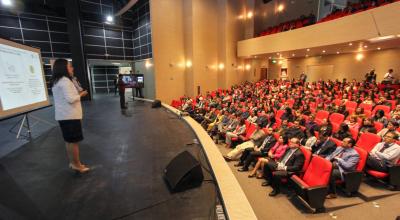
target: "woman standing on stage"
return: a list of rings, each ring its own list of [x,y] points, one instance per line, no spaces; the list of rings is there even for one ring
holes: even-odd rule
[[[70,163],[69,164],[70,168],[81,173],[84,173],[90,170],[90,169],[81,163],[79,155],[79,142],[83,140],[82,127],[81,123],[82,117],[81,97],[88,95],[87,91],[82,91],[78,92],[72,80],[73,74],[73,68],[70,62],[64,59],[57,59],[53,66],[53,85],[52,90],[54,99],[55,113],[55,118],[59,123],[66,144],[66,148]]]

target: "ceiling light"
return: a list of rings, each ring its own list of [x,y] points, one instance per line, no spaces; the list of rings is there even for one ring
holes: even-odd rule
[[[257,58],[257,56],[254,56],[254,58]]]
[[[2,1],[2,5],[7,6],[11,6],[12,4],[11,0],[2,0],[1,3]]]
[[[361,53],[358,53],[356,56],[356,60],[359,61],[361,61],[364,57],[365,56]]]
[[[238,16],[238,20],[239,18],[240,20],[244,18],[244,17],[245,16],[242,15]]]
[[[247,69],[245,70],[250,70],[251,66],[250,64],[247,64],[245,68]]]
[[[280,55],[279,51],[278,53],[275,54]]]
[[[347,45],[351,46],[354,44],[350,43]]]
[[[120,65],[122,63],[111,63],[114,65]]]
[[[294,55],[296,54],[292,54],[292,57],[296,56]]]
[[[221,62],[218,66],[219,69],[222,70],[224,69],[224,64],[222,63]]]
[[[324,50],[321,52],[325,53],[327,51]]]
[[[106,20],[108,23],[112,23],[114,19],[111,15],[108,15],[106,18]]]
[[[283,63],[283,61],[281,60],[277,63],[280,65],[284,64]]]
[[[273,57],[269,57],[269,60],[273,59],[271,58]]]
[[[307,50],[308,51],[310,51],[309,47]]]
[[[366,45],[364,45],[364,48],[368,48],[368,46]]]
[[[253,16],[253,11],[252,13],[251,11],[247,13],[247,18],[252,18]]]
[[[277,10],[278,12],[282,12],[284,10],[284,6],[285,5],[281,4],[277,7]]]
[[[379,48],[378,46],[377,50],[381,50],[380,46]]]
[[[145,63],[145,66],[147,69],[151,67],[152,65],[152,64],[148,59]]]
[[[339,50],[338,52],[337,50],[336,54],[340,54]]]
[[[186,67],[190,68],[191,66],[192,68],[192,62],[190,60],[186,62]]]
[[[310,55],[306,54],[305,57],[308,57]]]

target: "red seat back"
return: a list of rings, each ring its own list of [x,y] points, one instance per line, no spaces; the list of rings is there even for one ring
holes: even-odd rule
[[[385,105],[379,105],[375,106],[375,107],[372,112],[372,115],[375,115],[376,111],[380,109],[381,109],[383,110],[385,115],[390,115],[390,107]]]
[[[378,132],[383,129],[384,125],[383,123],[378,122],[374,122],[374,126],[377,131]]]
[[[357,106],[357,102],[352,101],[348,101],[345,103],[346,109],[352,108],[350,109],[355,109]]]
[[[359,130],[354,128],[351,128],[349,129],[353,139],[356,141],[357,141],[358,137]]]
[[[315,117],[315,121],[317,124],[321,124],[323,119],[328,119],[329,116],[329,112],[324,110],[319,110],[316,115]]]
[[[336,146],[342,146],[342,141],[338,139],[332,137],[328,138],[336,144]]]
[[[306,171],[309,165],[311,159],[312,153],[311,151],[302,146],[301,145],[300,149],[302,152],[305,158],[305,159],[302,170],[303,174]]]
[[[381,141],[381,137],[376,134],[370,133],[366,132],[368,133],[363,133],[359,138],[356,144],[356,146],[361,148],[369,152],[372,150],[375,145]]]
[[[323,186],[328,185],[329,180],[331,174],[332,166],[331,162],[319,156],[314,156],[311,160],[311,162],[308,167],[304,175],[303,180],[307,185],[311,187],[318,186]]]
[[[360,103],[359,107],[363,108],[365,110],[372,111],[373,106],[371,104],[361,103]]]
[[[359,161],[356,168],[356,171],[362,172],[365,166],[368,155],[367,151],[364,150],[364,149],[357,147],[353,148],[358,152],[359,156]]]
[[[255,132],[256,128],[257,127],[253,124],[251,122],[249,126],[246,130],[246,134],[245,138],[248,139],[249,139],[251,135]]]
[[[333,113],[329,116],[329,120],[332,125],[333,131],[333,132],[337,132],[339,129],[340,125],[344,120],[345,116],[343,114],[337,113]]]

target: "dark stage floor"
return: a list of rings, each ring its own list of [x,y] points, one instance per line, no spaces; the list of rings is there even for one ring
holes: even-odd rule
[[[210,214],[214,213],[216,196],[214,184],[205,181],[201,187],[181,193],[171,194],[168,190],[162,178],[162,174],[165,167],[174,156],[186,149],[197,157],[201,146],[185,144],[193,142],[195,135],[187,125],[172,114],[163,109],[151,109],[150,104],[138,101],[129,103],[129,110],[122,114],[119,108],[119,101],[117,97],[102,96],[84,105],[85,112],[83,125],[85,138],[81,145],[81,160],[93,168],[90,173],[82,176],[76,175],[69,169],[61,133],[58,127],[49,129],[37,138],[0,159],[0,219],[141,219],[209,219]],[[21,142],[12,142],[9,137],[0,148],[8,148]],[[205,179],[210,179],[208,173],[204,172]],[[1,139],[6,139],[6,135],[2,135]]]

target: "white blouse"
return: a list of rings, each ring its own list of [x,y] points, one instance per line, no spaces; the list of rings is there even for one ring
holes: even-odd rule
[[[83,116],[81,103],[80,98],[81,98],[79,94],[72,81],[66,77],[62,77],[53,87],[52,90],[54,99],[55,113],[55,120],[59,121],[60,120],[71,120],[82,119]]]

